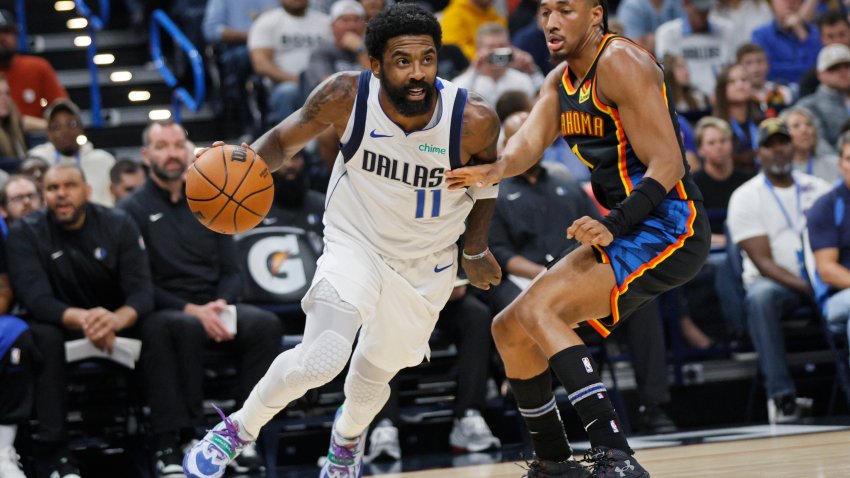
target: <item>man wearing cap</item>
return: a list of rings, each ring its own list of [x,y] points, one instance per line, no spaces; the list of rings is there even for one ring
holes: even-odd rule
[[[47,127],[43,119],[43,104],[48,104],[59,98],[67,98],[68,94],[59,81],[53,67],[44,59],[37,56],[19,54],[17,32],[18,28],[14,15],[6,9],[0,9],[0,73],[6,77],[9,84],[11,96],[24,118],[24,128],[29,131],[42,131]]]
[[[335,42],[332,47],[317,49],[312,52],[307,68],[304,73],[302,83],[302,91],[307,92],[311,91],[326,78],[339,71],[357,71],[370,68],[369,59],[365,46],[364,39],[366,25],[364,9],[360,3],[354,0],[337,0],[330,8],[331,28]]]
[[[45,118],[47,122],[48,142],[34,147],[28,152],[28,156],[38,157],[46,161],[50,164],[67,163],[77,164],[84,171],[88,183],[92,188],[91,202],[110,207],[114,205],[114,199],[110,191],[110,171],[115,162],[115,158],[107,150],[95,149],[91,142],[87,141],[81,145],[79,141],[83,137],[83,125],[79,108],[72,101],[65,99],[60,99],[49,106],[45,113]]]
[[[310,56],[312,52],[326,45],[326,39],[331,37],[330,20],[327,15],[308,8],[309,0],[280,0],[281,7],[266,11],[258,17],[249,30],[248,45],[252,64],[255,72],[274,83],[268,102],[270,121],[276,123],[300,107],[304,98],[300,82],[300,76],[308,66]]]
[[[797,84],[805,71],[815,64],[815,60],[821,45],[819,32],[815,26],[806,22],[800,12],[803,0],[772,0],[771,5],[776,19],[752,32],[752,42],[762,47],[766,51],[770,67],[767,78],[772,81],[789,84]]]
[[[823,48],[817,56],[817,74],[820,84],[816,92],[803,98],[798,102],[799,106],[809,109],[814,115],[820,136],[831,145],[835,145],[841,132],[842,127],[850,118],[847,103],[850,98],[850,47],[843,44],[831,44]]]
[[[802,233],[806,226],[806,213],[815,200],[830,189],[829,184],[818,178],[792,169],[793,148],[788,127],[778,119],[768,119],[761,123],[758,132],[758,158],[762,165],[762,171],[737,189],[732,195],[728,208],[727,223],[732,240],[744,252],[742,277],[746,293],[745,303],[751,340],[759,356],[760,368],[765,377],[768,400],[768,417],[771,424],[792,421],[799,417],[803,408],[811,405],[810,400],[798,398],[788,370],[779,320],[798,306],[811,300],[812,294],[808,282],[803,276]]]
[[[693,85],[709,96],[713,96],[716,76],[724,64],[733,62],[736,45],[735,33],[727,20],[713,18],[709,21],[709,12],[716,2],[715,0],[682,0],[682,6],[685,13],[683,17],[666,22],[660,26],[656,32],[656,53],[659,58],[669,54],[681,57],[688,67]]]

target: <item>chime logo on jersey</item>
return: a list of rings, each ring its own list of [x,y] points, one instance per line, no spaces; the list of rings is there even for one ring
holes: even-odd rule
[[[587,357],[583,357],[582,359],[582,363],[583,363],[587,373],[592,373],[593,369],[591,363]]]
[[[443,181],[443,175],[445,168],[440,167],[431,169],[422,165],[415,165],[363,149],[362,169],[367,172],[371,172],[383,177],[404,183],[412,186],[416,188],[435,188],[440,186]]]
[[[591,83],[588,79],[581,87],[579,97],[579,103],[583,103],[590,98],[591,88]]]

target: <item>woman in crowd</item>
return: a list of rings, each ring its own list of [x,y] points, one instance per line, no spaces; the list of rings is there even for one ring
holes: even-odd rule
[[[817,127],[812,113],[804,107],[794,106],[783,111],[779,118],[788,126],[794,150],[794,158],[793,165],[794,169],[816,176],[829,182],[834,182],[839,178],[838,157],[833,153],[829,144],[819,138]]]
[[[733,156],[736,167],[745,172],[754,172],[758,169],[755,160],[755,154],[757,149],[757,134],[758,126],[763,117],[758,104],[753,97],[753,90],[746,71],[742,65],[735,64],[726,67],[718,74],[715,90],[715,107],[713,116],[728,120],[733,132]]]

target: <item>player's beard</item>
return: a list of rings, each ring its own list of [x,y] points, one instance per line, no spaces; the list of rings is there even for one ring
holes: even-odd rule
[[[555,52],[550,51],[551,59],[551,63],[556,65],[559,64],[567,59],[567,55],[565,51],[560,50]]]
[[[392,86],[385,80],[387,75],[383,74],[380,80],[382,88],[386,91],[388,98],[398,112],[402,115],[408,117],[420,116],[429,112],[434,103],[436,90],[433,85],[423,80],[414,80],[397,88]],[[411,101],[407,99],[407,93],[409,89],[423,88],[425,93],[424,99],[417,101]]]

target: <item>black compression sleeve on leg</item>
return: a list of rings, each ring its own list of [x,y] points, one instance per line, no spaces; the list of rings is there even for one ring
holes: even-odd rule
[[[635,187],[630,195],[611,209],[609,213],[600,222],[616,237],[628,232],[633,226],[639,223],[655,209],[667,197],[668,191],[657,181],[650,177],[644,177]]]

